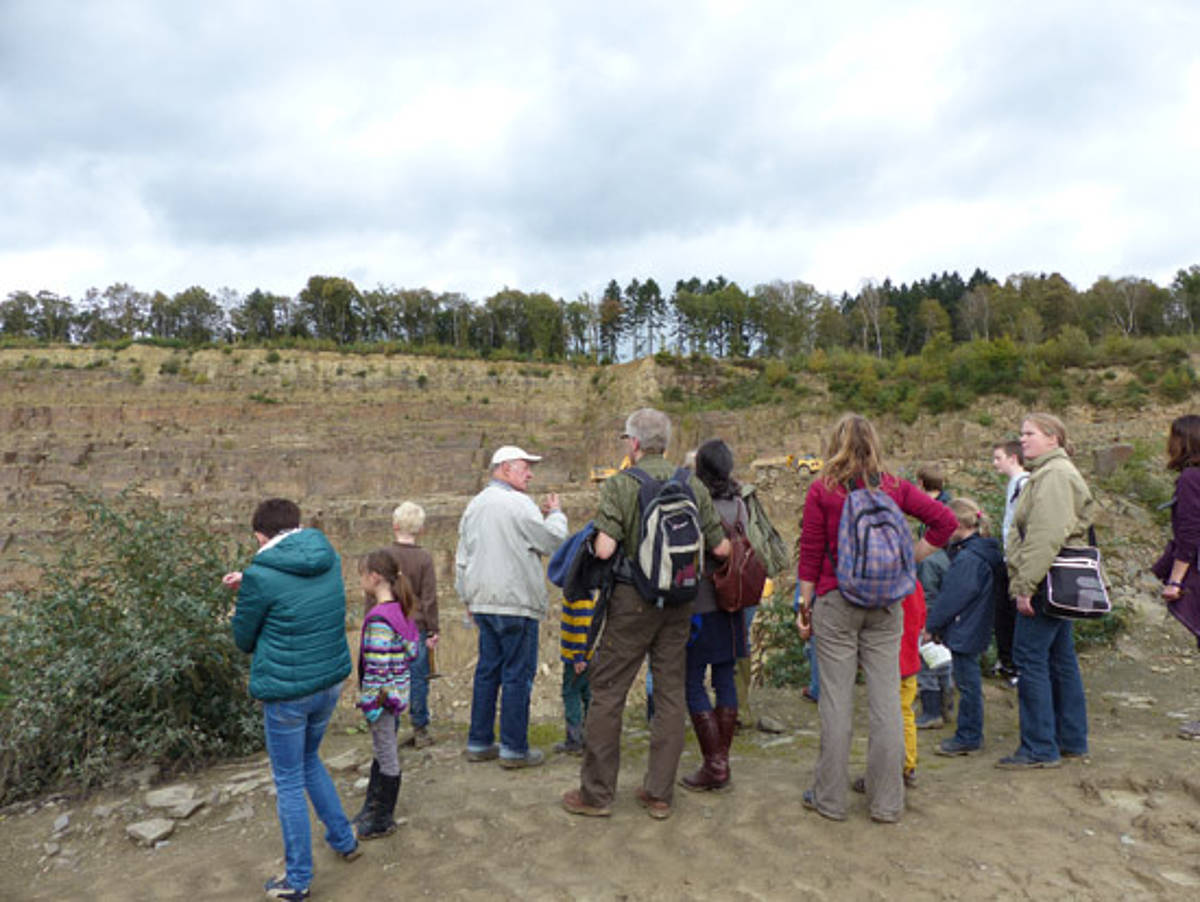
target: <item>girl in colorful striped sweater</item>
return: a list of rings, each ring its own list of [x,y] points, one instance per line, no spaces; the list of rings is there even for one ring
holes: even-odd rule
[[[368,609],[362,626],[358,671],[361,694],[357,703],[371,727],[374,758],[364,806],[354,821],[360,839],[368,840],[388,835],[397,828],[393,816],[401,781],[396,735],[399,715],[408,708],[410,687],[409,669],[417,654],[419,631],[411,619],[416,601],[408,579],[399,572],[395,561],[385,550],[379,550],[368,555],[361,565],[362,583]]]

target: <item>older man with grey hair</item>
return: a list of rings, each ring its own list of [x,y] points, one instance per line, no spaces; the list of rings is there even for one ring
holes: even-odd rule
[[[541,556],[551,554],[567,535],[568,525],[556,493],[547,494],[540,507],[526,494],[533,475],[532,464],[542,459],[515,446],[502,446],[492,455],[490,483],[470,501],[461,519],[456,557],[456,590],[470,612],[478,631],[478,652],[466,756],[471,762],[499,759],[502,767],[517,768],[543,764],[545,754],[527,744],[531,692],[537,664],[539,621],[547,615],[549,601]],[[497,698],[501,692],[500,744],[494,744]]]
[[[645,599],[617,565],[617,583],[608,604],[607,620],[589,669],[592,698],[585,724],[585,747],[579,787],[563,794],[562,805],[570,813],[591,816],[609,816],[618,777],[622,718],[626,695],[645,657],[649,654],[655,701],[647,771],[636,796],[653,818],[670,817],[677,767],[684,743],[685,719],[684,683],[686,647],[690,626],[691,604],[659,606]],[[606,560],[619,552],[632,562],[641,539],[640,480],[626,469],[605,481],[595,519],[595,555]],[[676,470],[663,456],[670,439],[670,419],[661,411],[643,407],[628,416],[622,436],[634,466],[655,481],[668,480]],[[725,557],[731,548],[706,486],[693,476],[688,476],[706,543],[717,557]]]

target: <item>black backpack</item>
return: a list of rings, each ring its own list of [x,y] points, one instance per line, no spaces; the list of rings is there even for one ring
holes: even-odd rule
[[[643,470],[633,467],[625,471],[639,482],[640,538],[630,568],[634,584],[645,600],[659,607],[684,605],[696,597],[702,575],[704,539],[694,492],[690,484],[690,470],[681,467],[667,480],[656,480]]]

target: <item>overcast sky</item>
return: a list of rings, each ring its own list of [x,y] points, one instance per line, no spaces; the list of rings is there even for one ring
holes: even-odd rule
[[[171,294],[193,285],[295,294],[312,274],[349,276],[363,290],[381,285],[461,291],[478,300],[506,286],[563,297],[598,296],[609,279],[654,278],[668,291],[679,277],[724,275],[748,288],[775,279],[801,279],[826,292],[856,291],[864,279],[911,281],[937,271],[1060,272],[1082,290],[1100,276],[1138,275],[1168,285],[1176,270],[1200,262],[1200,5],[1196,0],[877,2],[427,2],[0,0],[0,292],[48,289],[75,297],[118,281]]]

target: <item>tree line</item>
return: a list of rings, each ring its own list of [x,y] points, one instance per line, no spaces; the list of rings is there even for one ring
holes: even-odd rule
[[[1195,331],[1200,322],[1200,264],[1179,271],[1166,288],[1139,277],[1103,278],[1081,291],[1059,274],[1016,274],[1000,282],[978,268],[966,280],[955,271],[904,284],[865,282],[856,294],[829,295],[802,281],[771,281],[746,290],[725,278],[679,280],[668,294],[651,278],[609,282],[599,299],[584,293],[572,301],[506,288],[478,303],[460,293],[380,286],[364,292],[347,278],[315,275],[292,297],[256,290],[244,295],[226,287],[214,293],[197,285],[173,295],[143,292],[124,282],[89,291],[79,301],[48,291],[12,291],[0,305],[0,338],[66,343],[156,339],[195,345],[224,342],[268,343],[284,339],[317,339],[341,345],[388,342],[414,349],[448,348],[486,356],[499,352],[548,360],[578,357],[613,362],[663,351],[719,357],[787,358],[821,349],[860,350],[881,358],[916,354],[932,341],[955,343],[1004,337],[1028,345],[1058,336],[1068,327],[1094,341],[1106,335],[1149,336]]]

